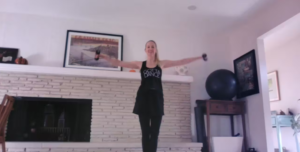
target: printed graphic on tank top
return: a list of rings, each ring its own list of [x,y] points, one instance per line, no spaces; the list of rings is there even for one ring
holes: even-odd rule
[[[141,76],[141,84],[139,88],[137,93],[136,102],[134,108],[133,113],[140,115],[144,115],[159,116],[164,115],[164,106],[163,108],[164,103],[162,83],[161,79],[162,75],[162,69],[157,65],[156,67],[152,68],[148,68],[146,65],[146,61],[144,61],[141,68],[140,72]]]

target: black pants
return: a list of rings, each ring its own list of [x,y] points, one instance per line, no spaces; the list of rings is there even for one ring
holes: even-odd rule
[[[156,152],[157,148],[159,132],[162,119],[162,116],[147,116],[139,115],[139,119],[141,127],[142,133],[142,142],[143,152]]]

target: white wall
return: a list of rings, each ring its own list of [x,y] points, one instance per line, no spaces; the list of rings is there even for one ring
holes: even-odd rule
[[[65,18],[57,18],[41,16],[21,14],[4,13],[0,13],[0,46],[18,48],[21,55],[29,60],[29,64],[33,65],[62,67],[63,63],[65,47],[66,31],[70,29],[73,30],[87,31],[103,33],[120,34],[124,36],[124,43],[123,58],[125,61],[140,60],[145,60],[146,56],[144,52],[144,46],[147,40],[153,39],[157,41],[159,53],[161,59],[179,59],[187,57],[200,56],[204,52],[208,53],[209,61],[205,63],[201,61],[198,61],[189,65],[189,74],[193,76],[195,81],[191,86],[191,95],[192,109],[195,105],[195,99],[208,99],[205,87],[205,81],[207,76],[213,71],[222,68],[230,69],[232,62],[230,58],[228,38],[220,34],[213,36],[198,35],[198,29],[176,30],[176,25],[170,30],[154,28],[141,27],[133,25],[131,26],[119,24],[110,24],[105,21],[99,22],[84,20]],[[213,125],[212,131],[216,135],[230,135],[229,118],[223,118],[215,117],[211,119],[213,124],[218,124],[222,121],[222,125]],[[174,74],[174,69],[167,69],[163,72],[167,74]],[[196,140],[196,135],[195,128],[192,128],[193,139]],[[194,118],[194,113],[192,113],[192,126],[195,127]]]
[[[299,93],[300,87],[300,82],[299,77],[300,73],[299,68],[300,62],[299,58],[300,54],[300,36],[285,45],[278,48],[271,50],[266,50],[266,60],[268,73],[276,70],[278,71],[278,75],[280,90],[281,100],[277,101],[271,102],[270,106],[272,110],[280,111],[281,110],[287,113],[289,108],[298,113],[300,113],[299,103],[298,99],[300,99]]]
[[[172,53],[175,58],[193,56],[193,53],[197,53],[194,55],[200,55],[201,52],[194,50],[196,42],[198,38],[194,35],[185,31],[170,31],[139,27],[119,25],[114,25],[106,23],[62,18],[56,18],[30,15],[12,14],[5,13],[3,22],[4,24],[4,33],[2,36],[3,41],[2,42],[3,46],[20,48],[20,55],[27,58],[31,65],[50,66],[62,66],[63,62],[65,46],[66,33],[67,29],[86,31],[105,33],[120,34],[124,36],[124,60],[144,60],[146,56],[143,50],[146,40],[153,39],[157,41],[161,58],[170,58],[169,54]],[[183,51],[188,51],[184,53]]]
[[[0,46],[4,45],[3,44],[4,32],[4,16],[6,16],[2,13],[0,13]]]
[[[239,27],[230,32],[230,40],[231,60],[233,60],[253,49],[256,49],[256,55],[258,68],[258,72],[260,87],[260,94],[253,95],[245,98],[247,102],[247,107],[246,109],[247,113],[246,117],[248,142],[250,147],[254,147],[263,152],[274,152],[273,146],[272,131],[270,121],[270,106],[268,101],[267,80],[267,72],[266,67],[264,50],[262,41],[258,41],[258,37],[259,37],[273,28],[291,17],[299,12],[300,12],[300,0],[289,0],[285,1],[277,0],[267,8],[253,16],[252,19],[245,22]]]
[[[298,99],[300,99],[299,93],[300,87],[300,82],[299,77],[300,73],[299,68],[300,62],[299,58],[300,54],[300,36],[295,39],[278,48],[275,48],[271,50],[266,50],[266,58],[267,68],[268,72],[274,71],[278,71],[278,78],[280,89],[281,101],[275,101],[270,103],[271,110],[274,110],[280,112],[280,110],[285,111],[283,112],[288,113],[288,108],[293,110],[296,114],[300,112],[300,108]],[[288,127],[286,128],[282,128],[281,133],[282,131],[282,145],[292,152],[296,152],[297,150],[292,128]],[[278,147],[277,133],[275,128],[273,128],[273,139],[274,147]]]

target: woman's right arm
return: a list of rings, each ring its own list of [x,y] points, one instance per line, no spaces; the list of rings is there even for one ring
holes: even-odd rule
[[[108,56],[104,55],[100,55],[101,58],[103,58],[113,65],[116,66],[120,66],[126,68],[136,69],[140,69],[142,65],[142,62],[138,61],[128,62],[121,61],[117,59],[113,58],[111,58]]]

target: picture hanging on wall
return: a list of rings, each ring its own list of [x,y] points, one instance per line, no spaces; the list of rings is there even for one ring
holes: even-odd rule
[[[4,63],[15,64],[15,60],[17,59],[18,53],[18,49],[12,48],[4,48],[0,47],[0,63]]]
[[[258,79],[257,75],[257,71],[255,55],[255,50],[251,50],[251,51],[238,58],[234,60],[234,69],[237,80],[237,86],[238,84],[237,91],[237,98],[241,98],[255,94],[259,93]]]
[[[105,70],[122,71],[121,67],[114,66],[105,60],[99,57],[100,54],[109,56],[109,57],[117,59],[122,60],[123,50],[123,36],[119,35],[99,33],[88,32],[68,30],[67,33],[66,45],[65,50],[64,67],[71,68],[93,69],[94,70]]]
[[[279,87],[278,78],[278,73],[277,71],[273,71],[273,72],[268,73],[268,81],[269,93],[269,97],[270,101],[279,101],[280,99]]]

